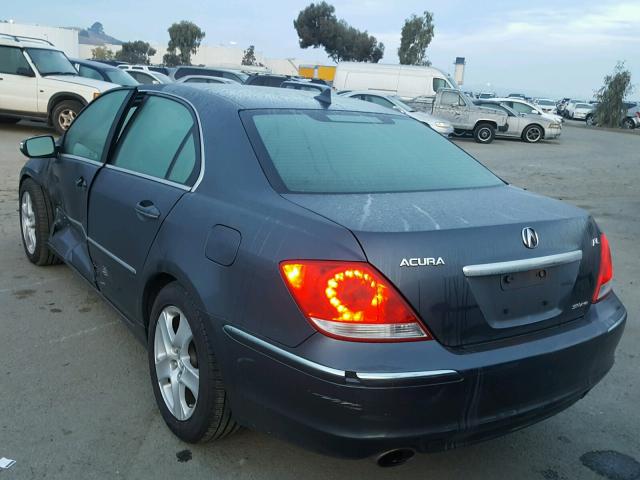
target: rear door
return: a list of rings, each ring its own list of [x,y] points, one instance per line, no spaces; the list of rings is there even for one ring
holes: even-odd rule
[[[51,184],[48,188],[54,209],[54,227],[49,241],[56,253],[88,280],[94,282],[94,273],[87,247],[87,200],[95,175],[102,166],[106,156],[107,145],[114,130],[113,126],[134,91],[127,89],[118,89],[103,94],[89,105],[75,120],[63,138],[60,154],[49,163]]]
[[[107,164],[96,177],[89,199],[89,250],[95,266],[98,287],[111,302],[130,318],[135,317],[136,302],[140,292],[139,277],[151,246],[162,223],[179,199],[191,188],[200,172],[200,143],[195,115],[188,106],[177,99],[154,93],[138,94],[127,114],[127,122]]]
[[[0,110],[24,113],[35,113],[38,111],[37,104],[37,81],[33,71],[20,48],[7,46],[0,46]]]

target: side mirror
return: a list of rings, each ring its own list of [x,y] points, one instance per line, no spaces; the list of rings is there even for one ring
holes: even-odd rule
[[[54,156],[56,152],[56,147],[54,139],[52,136],[46,135],[48,136],[38,136],[27,139],[20,143],[20,150],[23,155],[30,158],[42,158]]]

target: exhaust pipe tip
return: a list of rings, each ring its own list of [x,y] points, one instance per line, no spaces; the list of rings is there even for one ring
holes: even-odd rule
[[[376,458],[376,464],[380,467],[384,468],[393,467],[399,466],[405,463],[409,460],[414,457],[415,453],[414,449],[403,448],[401,449],[396,449],[392,450],[379,454]]]

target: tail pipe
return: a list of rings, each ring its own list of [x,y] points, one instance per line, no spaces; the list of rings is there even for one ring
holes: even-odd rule
[[[405,463],[409,460],[415,455],[415,451],[413,449],[405,448],[395,449],[384,452],[375,457],[376,464],[380,467],[386,468],[391,467],[399,466]]]

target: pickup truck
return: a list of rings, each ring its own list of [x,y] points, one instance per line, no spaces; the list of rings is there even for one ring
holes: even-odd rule
[[[505,113],[495,112],[475,106],[472,101],[458,90],[441,88],[434,97],[419,97],[410,103],[413,107],[449,122],[453,125],[455,134],[459,136],[471,134],[478,143],[488,144],[494,140],[497,131],[505,133],[508,129],[508,117]]]

